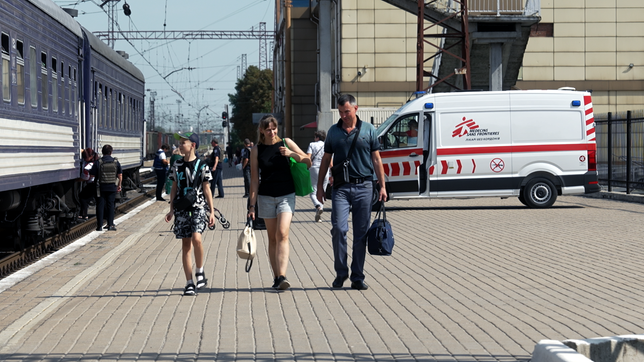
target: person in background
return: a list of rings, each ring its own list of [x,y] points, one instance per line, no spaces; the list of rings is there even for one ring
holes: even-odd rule
[[[80,203],[81,207],[79,219],[88,220],[88,212],[90,201],[96,198],[96,192],[95,177],[89,174],[89,172],[93,166],[94,163],[98,160],[98,156],[92,148],[87,148],[82,151],[83,163],[81,178],[85,183],[80,194]]]
[[[117,159],[111,156],[113,149],[111,145],[107,144],[102,147],[103,157],[96,161],[89,173],[96,177],[97,189],[97,197],[96,216],[97,226],[96,231],[103,231],[104,214],[107,220],[107,230],[117,231],[114,223],[115,201],[117,192],[121,192],[122,184],[122,169],[120,164]]]
[[[244,147],[241,151],[241,156],[242,168],[244,184],[244,193],[243,197],[245,198],[249,196],[250,185],[251,181],[251,167],[250,158],[252,147],[251,145],[252,143],[247,137],[244,141]]]
[[[227,142],[226,148],[225,150],[227,155],[229,167],[232,167],[233,163],[233,149],[229,142]]]
[[[295,186],[290,170],[289,157],[306,164],[310,167],[310,159],[290,138],[280,139],[277,135],[278,121],[272,116],[266,116],[260,120],[258,130],[259,136],[258,145],[252,148],[250,157],[251,177],[251,182],[248,212],[248,217],[255,219],[255,205],[258,205],[257,216],[263,218],[265,223],[269,241],[268,252],[274,278],[273,288],[279,290],[286,290],[291,286],[286,277],[286,273],[289,257],[289,230],[295,207]]]
[[[176,147],[175,144],[173,148],[172,155],[170,158],[169,170],[171,170],[175,162],[179,159],[183,158],[183,154],[181,153],[181,149]],[[172,187],[173,181],[168,177],[167,176],[166,189],[166,194],[170,195]]]
[[[164,201],[166,200],[162,197],[166,181],[166,176],[168,168],[169,162],[166,156],[166,152],[170,151],[170,146],[164,143],[159,150],[157,150],[153,165],[153,169],[155,170],[157,180],[156,189],[156,201]]]
[[[324,155],[324,142],[326,138],[326,132],[323,130],[317,130],[314,135],[314,142],[311,142],[307,150],[307,154],[311,159],[312,167],[309,169],[313,191],[310,195],[310,197],[316,210],[315,215],[315,222],[321,222],[321,216],[323,212],[323,204],[317,200],[317,186],[318,176],[323,155]],[[324,181],[323,186],[326,191],[329,179],[328,171],[324,177]]]
[[[202,235],[207,225],[212,227],[215,223],[213,200],[210,188],[210,181],[212,177],[209,167],[205,165],[196,157],[195,152],[199,145],[199,137],[193,133],[177,134],[173,136],[181,142],[179,148],[184,155],[182,159],[177,160],[173,166],[169,177],[173,180],[173,184],[170,196],[170,210],[165,216],[165,221],[170,222],[174,216],[175,220],[173,231],[177,239],[182,239],[182,262],[185,276],[187,280],[183,295],[194,296],[197,290],[207,285],[207,280],[204,271],[204,261],[205,255],[202,240]],[[174,210],[174,198],[182,198],[188,188],[192,188],[196,179],[196,200],[189,210]],[[194,246],[194,257],[196,266],[195,279],[193,279],[192,260],[192,250]],[[206,205],[209,209],[209,216],[205,210]]]
[[[208,163],[209,167],[211,167],[213,175],[213,179],[211,182],[211,192],[214,197],[214,190],[216,185],[218,192],[218,196],[215,198],[224,198],[223,177],[223,164],[221,154],[221,150],[218,145],[218,141],[215,137],[211,141],[211,143],[213,150],[209,157]]]

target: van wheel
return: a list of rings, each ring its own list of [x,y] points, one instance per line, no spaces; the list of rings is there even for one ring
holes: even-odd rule
[[[518,198],[519,200],[522,204],[527,206],[527,204],[525,200],[525,196],[523,191],[521,191],[519,196]]]
[[[526,205],[531,208],[546,208],[552,206],[556,200],[557,196],[557,191],[553,183],[547,179],[543,178],[536,178],[530,181],[529,181],[524,190],[524,200]]]

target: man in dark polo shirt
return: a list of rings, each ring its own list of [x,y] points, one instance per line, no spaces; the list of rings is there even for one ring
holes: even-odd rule
[[[355,137],[358,137],[349,162],[349,182],[341,184],[333,179],[333,206],[331,215],[332,227],[332,241],[334,252],[336,277],[332,284],[333,288],[341,288],[345,280],[350,277],[352,289],[365,290],[369,288],[364,282],[365,277],[363,271],[366,252],[366,236],[370,223],[374,175],[380,184],[379,201],[386,201],[385,178],[379,151],[380,145],[375,128],[371,124],[361,121],[356,114],[358,107],[355,98],[347,93],[338,99],[338,108],[341,119],[328,129],[318,180],[317,197],[320,202],[324,203],[324,178],[332,159],[334,165],[341,165],[346,159]],[[353,250],[350,276],[347,261],[347,239],[349,211],[352,215],[353,225]]]

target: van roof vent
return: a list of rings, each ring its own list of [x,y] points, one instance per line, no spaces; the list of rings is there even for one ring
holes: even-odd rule
[[[576,88],[572,87],[561,87],[559,88],[558,89],[558,90],[567,91],[576,91]]]

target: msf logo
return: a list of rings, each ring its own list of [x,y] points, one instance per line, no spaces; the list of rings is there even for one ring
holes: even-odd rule
[[[464,121],[459,124],[456,127],[452,134],[452,137],[460,137],[464,136],[468,134],[470,130],[473,130],[479,128],[479,124],[478,126],[472,119],[466,120],[466,116],[461,119]]]

